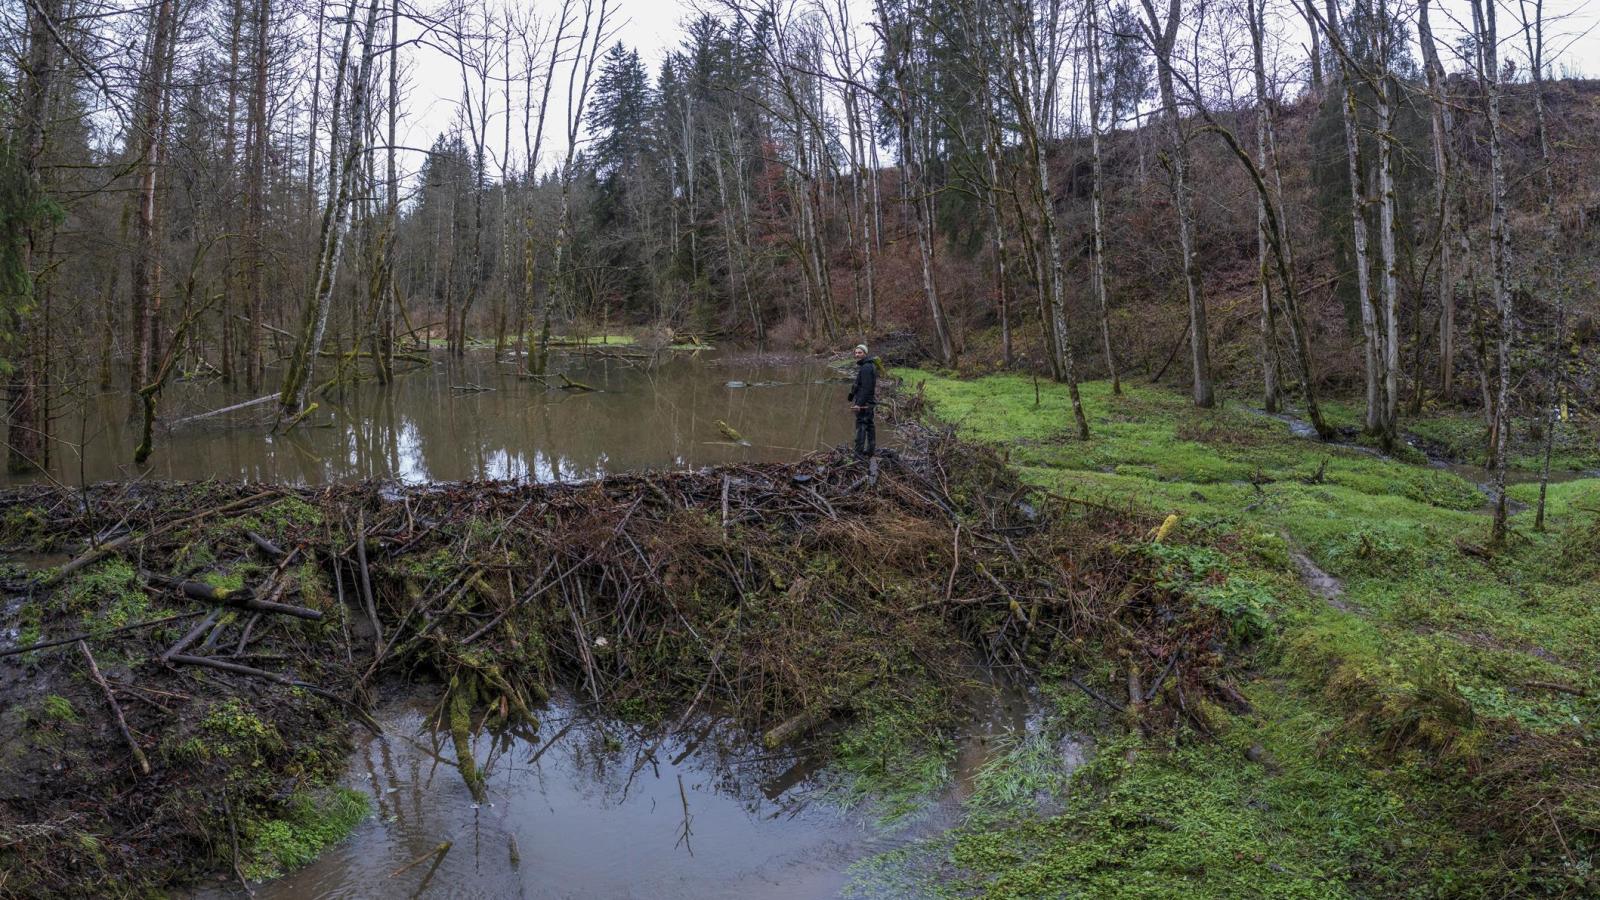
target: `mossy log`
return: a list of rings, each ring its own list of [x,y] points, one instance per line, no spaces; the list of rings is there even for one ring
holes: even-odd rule
[[[143,578],[154,585],[174,590],[189,598],[257,612],[282,614],[309,620],[320,620],[324,617],[321,611],[256,598],[248,588],[229,589],[204,582],[173,578],[155,573],[143,573]]]

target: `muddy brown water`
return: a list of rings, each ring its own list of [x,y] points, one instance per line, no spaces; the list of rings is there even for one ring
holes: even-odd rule
[[[427,366],[399,377],[390,388],[369,381],[324,398],[307,422],[286,436],[269,434],[272,403],[156,433],[156,451],[144,468],[131,463],[139,435],[125,391],[98,392],[57,403],[53,476],[68,484],[139,478],[190,480],[217,478],[305,485],[372,477],[416,483],[470,479],[579,480],[627,470],[708,466],[727,463],[784,461],[852,439],[853,421],[845,399],[848,376],[818,360],[745,355],[716,351],[666,353],[655,361],[566,350],[553,355],[550,372],[596,388],[592,393],[553,389],[518,375],[518,364],[483,349],[458,360],[433,352]],[[252,395],[210,379],[172,383],[163,395],[161,415],[166,422],[251,399]],[[728,423],[746,442],[732,442],[717,422]],[[0,485],[19,482],[15,477],[0,475]]]
[[[1020,691],[986,692],[973,703],[971,719],[958,735],[949,783],[910,823],[883,824],[869,805],[844,805],[839,780],[804,750],[767,752],[725,720],[710,715],[666,737],[584,712],[569,698],[559,697],[543,711],[538,734],[480,732],[474,743],[474,758],[486,773],[487,803],[476,803],[454,767],[450,736],[431,727],[435,697],[421,691],[380,708],[385,737],[360,736],[344,784],[368,795],[374,813],[350,837],[301,870],[255,887],[261,900],[427,896],[461,898],[817,898],[838,896],[853,884],[851,864],[958,823],[979,772],[1013,739],[1041,726],[1035,705]],[[435,873],[428,877],[429,861],[404,869],[446,841],[452,844]],[[243,896],[235,882],[196,892],[201,900]],[[1062,764],[1069,768],[1082,762],[1084,743],[1065,741]]]

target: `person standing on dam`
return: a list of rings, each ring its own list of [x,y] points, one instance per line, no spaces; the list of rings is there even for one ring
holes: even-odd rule
[[[855,413],[855,427],[854,450],[858,456],[870,458],[875,452],[875,428],[876,390],[878,371],[876,360],[868,355],[868,347],[864,344],[857,344],[853,353],[858,368],[847,399]]]

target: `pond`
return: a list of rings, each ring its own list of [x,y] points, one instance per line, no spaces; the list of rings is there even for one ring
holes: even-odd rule
[[[517,364],[480,349],[457,361],[440,352],[387,388],[370,380],[320,399],[319,409],[287,436],[270,434],[271,403],[157,432],[155,453],[144,468],[131,463],[139,435],[125,390],[96,393],[82,402],[57,404],[54,477],[69,484],[138,478],[193,480],[212,478],[306,485],[366,478],[393,479],[411,483],[473,479],[578,480],[626,470],[692,467],[751,461],[783,461],[852,439],[852,417],[844,399],[847,374],[814,359],[767,357],[714,350],[666,353],[653,360],[636,351],[611,349],[554,353],[549,380],[560,386],[562,376],[595,390],[566,390],[520,376]],[[239,390],[210,379],[172,383],[162,398],[161,417],[168,422],[252,399]],[[741,440],[730,439],[721,422],[735,431]],[[43,479],[36,475],[1,483]]]
[[[368,796],[373,814],[354,834],[305,868],[256,887],[259,900],[388,896],[510,897],[813,898],[838,896],[853,885],[851,864],[955,825],[980,771],[997,753],[1042,726],[1036,702],[1017,689],[974,693],[969,720],[955,737],[949,782],[914,818],[889,824],[877,818],[871,805],[846,805],[839,777],[820,767],[826,756],[799,749],[765,752],[723,717],[704,715],[679,732],[666,733],[587,713],[569,697],[557,697],[541,712],[539,732],[478,733],[473,755],[486,776],[487,802],[476,803],[455,767],[451,738],[431,721],[438,698],[422,689],[385,705],[379,715],[385,737],[361,734],[344,783]],[[1084,746],[1075,737],[1063,740],[1060,751],[1067,769],[1081,762]],[[201,899],[240,896],[236,882],[199,892]],[[431,852],[447,841],[452,845],[430,877]]]

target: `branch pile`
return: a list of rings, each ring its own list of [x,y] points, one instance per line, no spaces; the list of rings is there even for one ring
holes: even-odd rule
[[[464,747],[482,726],[537,730],[539,704],[558,686],[603,709],[680,725],[697,713],[731,717],[777,746],[849,712],[858,693],[960,684],[976,658],[1022,678],[1061,665],[1098,704],[1155,728],[1187,715],[1204,729],[1203,699],[1235,697],[1217,673],[1226,627],[1215,611],[1163,588],[1144,552],[1153,525],[1128,511],[1044,496],[1024,486],[990,453],[929,430],[913,429],[903,453],[866,464],[834,451],[791,463],[619,475],[581,484],[468,483],[413,487],[374,483],[302,489],[220,484],[102,485],[80,493],[28,488],[0,495],[0,541],[66,554],[53,570],[9,573],[5,616],[18,639],[0,643],[0,733],[27,746],[0,759],[16,777],[0,793],[0,861],[18,862],[24,885],[81,890],[98,872],[157,885],[191,872],[195,859],[226,866],[226,836],[237,814],[270,816],[287,786],[338,772],[343,720],[364,722],[387,684],[423,680],[444,684],[436,722],[455,737],[462,778],[481,796],[484,782]],[[40,698],[66,696],[83,721],[46,721]],[[80,763],[65,776],[51,773],[65,747]],[[50,747],[17,736],[31,727],[52,737]],[[59,852],[89,836],[96,854]],[[91,645],[100,671],[83,673]]]

